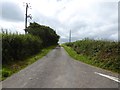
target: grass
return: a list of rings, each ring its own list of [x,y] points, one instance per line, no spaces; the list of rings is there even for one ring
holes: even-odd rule
[[[78,53],[75,51],[70,47],[63,44],[64,45],[60,45],[63,47],[64,47],[64,48],[70,56],[76,60],[81,61],[88,64],[98,67],[104,69],[109,70],[116,73],[120,73],[120,71],[115,69],[112,69],[112,67],[108,67],[107,64],[108,63],[101,62],[97,60],[93,60],[95,59],[88,56],[80,54],[76,54]]]
[[[44,49],[39,53],[36,55],[30,57],[24,60],[13,62],[8,65],[6,65],[2,66],[2,70],[0,72],[2,72],[2,77],[0,78],[1,80],[5,80],[5,79],[13,74],[18,72],[23,69],[29,65],[30,65],[38,60],[44,56],[54,48],[57,46],[51,46],[49,47]]]
[[[65,45],[62,45],[63,48],[64,46],[64,48],[71,57],[77,60],[83,61],[84,62],[90,64],[91,62],[89,59],[89,57],[82,55],[78,55],[72,48]]]

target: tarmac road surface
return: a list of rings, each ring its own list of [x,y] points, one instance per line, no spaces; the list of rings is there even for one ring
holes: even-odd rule
[[[54,49],[44,57],[26,68],[8,78],[2,82],[2,88],[118,88],[118,84],[120,84],[120,82],[118,79],[118,74],[113,73],[109,71],[104,70],[96,67],[90,66],[92,65],[85,64],[79,61],[77,61],[71,58],[64,49],[64,48],[57,47]]]

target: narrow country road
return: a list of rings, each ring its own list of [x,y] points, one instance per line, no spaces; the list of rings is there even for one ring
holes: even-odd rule
[[[118,75],[109,71],[103,70],[99,68],[94,67],[72,59],[63,48],[61,48],[57,47],[44,57],[26,68],[15,74],[10,77],[4,81],[2,83],[2,87],[5,88],[118,88],[119,80],[117,80],[118,76]]]

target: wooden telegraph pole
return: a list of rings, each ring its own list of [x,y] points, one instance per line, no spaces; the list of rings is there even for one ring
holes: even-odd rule
[[[32,9],[31,8],[30,3],[26,3],[26,7],[25,20],[25,27],[24,31],[25,29],[25,34],[27,34],[27,18],[33,19],[32,18],[31,14],[28,15],[28,8]]]

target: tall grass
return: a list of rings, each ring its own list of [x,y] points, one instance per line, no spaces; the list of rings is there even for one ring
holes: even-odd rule
[[[88,59],[91,60],[94,64],[99,65],[100,65],[99,67],[105,68],[111,70],[112,70],[116,72],[120,72],[120,60],[118,56],[119,54],[120,56],[120,49],[119,51],[120,45],[120,41],[119,43],[117,42],[107,41],[95,40],[86,39],[82,40],[70,43],[68,43],[64,44],[70,47],[79,55],[85,56],[86,58],[86,56],[90,58]]]

